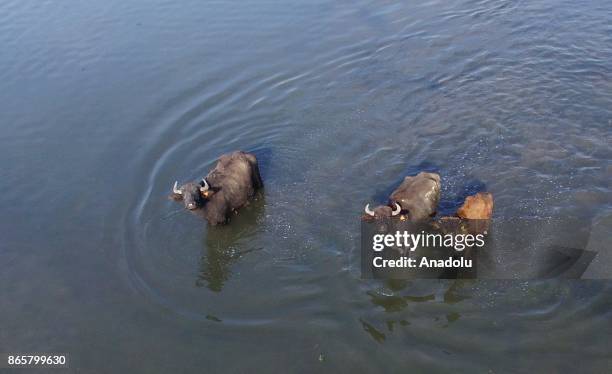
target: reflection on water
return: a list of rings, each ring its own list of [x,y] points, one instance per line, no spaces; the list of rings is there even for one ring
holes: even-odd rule
[[[250,252],[263,249],[260,247],[248,247],[250,243],[241,242],[239,239],[252,236],[261,220],[262,214],[264,214],[265,200],[263,192],[259,192],[254,201],[239,211],[240,216],[235,216],[232,220],[231,225],[221,226],[209,226],[205,237],[204,250],[204,254],[200,261],[200,271],[195,285],[199,287],[205,286],[216,293],[222,290],[224,282],[228,280],[231,275],[231,271],[232,264]]]
[[[404,310],[409,304],[414,303],[429,302],[439,300],[447,304],[454,304],[460,302],[469,298],[469,295],[463,295],[461,292],[461,285],[468,281],[462,280],[458,280],[448,281],[448,288],[444,286],[441,300],[433,293],[421,295],[396,295],[407,288],[409,293],[412,288],[413,283],[427,284],[429,282],[418,282],[402,280],[387,280],[385,283],[388,289],[391,290],[391,294],[383,293],[373,290],[367,292],[371,302],[377,306],[383,307],[386,312],[396,312]]]
[[[463,286],[476,282],[464,280],[440,281],[436,286],[433,282],[397,280],[387,280],[383,290],[371,290],[367,292],[372,304],[383,309],[386,314],[382,319],[379,324],[368,322],[362,318],[358,319],[365,330],[377,343],[383,343],[387,337],[395,333],[399,334],[408,333],[415,318],[419,323],[423,323],[422,318],[414,312],[415,306],[421,303],[442,303],[450,306],[461,302],[470,298],[470,291]],[[428,323],[437,328],[446,328],[461,318],[461,313],[451,307],[442,312],[435,312],[430,314]]]
[[[373,304],[382,306],[387,312],[399,311],[407,307],[409,302],[424,302],[431,301],[435,299],[435,295],[415,296],[383,296],[381,297],[372,292],[367,293],[372,299]]]
[[[385,341],[386,337],[386,335],[382,332],[378,330],[372,325],[360,319],[360,321],[362,324],[364,331],[366,331],[376,342],[381,343]]]

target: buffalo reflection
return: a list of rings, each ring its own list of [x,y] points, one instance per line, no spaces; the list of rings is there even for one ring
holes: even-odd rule
[[[412,281],[404,280],[384,280],[385,287],[392,291],[392,295],[384,294],[371,290],[366,292],[370,299],[371,303],[377,307],[383,307],[384,313],[380,315],[368,317],[378,322],[368,321],[363,317],[358,319],[363,329],[368,335],[378,343],[384,343],[388,335],[393,333],[397,329],[406,328],[411,325],[410,318],[412,313],[408,310],[411,304],[420,303],[444,303],[450,307],[431,315],[433,322],[440,327],[446,328],[461,318],[461,314],[453,310],[451,306],[471,297],[467,285],[473,284],[473,281],[456,279],[439,281],[425,280]],[[387,318],[392,316],[396,318]]]
[[[231,225],[208,227],[204,242],[203,254],[200,261],[200,269],[195,285],[199,287],[206,287],[215,292],[220,292],[232,273],[231,268],[234,263],[245,254],[260,249],[252,246],[252,237],[257,232],[264,209],[265,201],[263,193],[258,193],[250,205],[242,209],[239,215],[234,216]]]

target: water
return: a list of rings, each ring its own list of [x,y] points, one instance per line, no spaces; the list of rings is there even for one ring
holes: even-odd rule
[[[8,0],[0,4],[0,138],[1,156],[0,352],[33,351],[70,353],[74,372],[362,372],[369,371],[547,372],[581,370],[601,372],[612,363],[608,342],[612,304],[609,281],[458,281],[380,282],[359,280],[359,215],[365,203],[382,201],[406,174],[424,170],[438,171],[443,177],[442,212],[451,212],[466,193],[486,189],[496,196],[496,217],[573,216],[597,227],[610,221],[612,206],[609,182],[612,176],[612,5],[603,1],[432,1],[420,4],[377,1],[196,2],[142,1],[53,2]],[[262,196],[227,227],[209,228],[166,198],[174,180],[187,181],[204,176],[220,154],[240,148],[257,154],[266,186]]]

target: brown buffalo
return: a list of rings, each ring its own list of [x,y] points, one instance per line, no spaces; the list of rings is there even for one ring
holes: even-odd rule
[[[491,218],[493,210],[493,194],[480,192],[474,195],[469,196],[465,199],[464,203],[457,211],[456,215],[463,219],[486,220]]]

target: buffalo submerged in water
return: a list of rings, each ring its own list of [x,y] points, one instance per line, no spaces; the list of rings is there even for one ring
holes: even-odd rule
[[[379,219],[396,216],[402,213],[402,217],[407,218],[409,221],[414,222],[425,220],[435,215],[440,196],[441,184],[439,175],[435,173],[421,172],[415,176],[409,176],[405,177],[402,183],[394,190],[390,196],[388,205],[381,205],[371,210],[368,203],[365,208],[366,219]]]
[[[257,190],[264,186],[260,174],[257,159],[253,154],[240,151],[236,151],[230,154],[222,155],[213,170],[199,182],[189,182],[180,186],[175,182],[171,198],[177,201],[183,201],[185,208],[198,214],[205,218],[211,225],[224,224],[228,222],[231,214],[249,203],[254,197]]]

